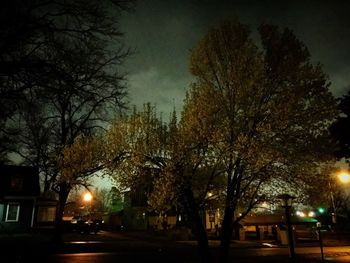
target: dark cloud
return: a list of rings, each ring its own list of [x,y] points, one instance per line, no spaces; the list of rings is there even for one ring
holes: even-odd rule
[[[126,42],[137,51],[128,61],[126,67],[129,73],[130,99],[132,104],[140,105],[144,102],[149,101],[156,103],[160,111],[169,112],[175,105],[180,111],[186,90],[191,81],[191,77],[188,71],[188,65],[189,51],[204,34],[211,27],[223,19],[237,18],[250,26],[253,32],[261,22],[277,24],[282,27],[288,27],[292,29],[300,40],[304,42],[309,49],[314,62],[321,62],[324,66],[325,71],[330,77],[332,84],[331,88],[335,96],[343,95],[350,82],[350,54],[349,50],[350,42],[350,21],[348,14],[350,5],[349,1],[328,1],[310,0],[306,1],[290,0],[281,1],[263,0],[252,1],[246,0],[225,1],[215,0],[179,0],[175,1],[153,0],[139,0],[134,12],[123,17],[121,25],[126,34]]]

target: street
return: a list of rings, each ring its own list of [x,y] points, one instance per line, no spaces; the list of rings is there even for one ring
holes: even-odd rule
[[[59,254],[51,255],[45,259],[48,262],[62,263],[69,262],[79,262],[83,263],[98,262],[102,263],[115,262],[140,262],[197,262],[194,254],[191,259],[187,251],[178,250],[179,256],[174,257],[175,251],[169,254],[169,251],[155,250],[151,251],[135,251],[135,253],[125,252],[118,252],[110,253],[106,252]],[[231,257],[233,262],[288,262],[288,250],[279,248],[275,248],[271,249],[267,248],[261,248],[259,249],[246,249],[236,250]],[[336,257],[326,257],[326,261],[337,262],[350,262],[349,247],[341,247],[337,248],[327,249],[327,254],[337,255]],[[314,248],[297,249],[298,255],[309,255],[309,257],[299,257],[300,261],[298,262],[318,262],[317,253],[320,253]],[[40,262],[41,258],[33,258],[35,262]],[[187,253],[187,257],[183,256]],[[341,253],[344,256],[339,256]]]
[[[75,233],[70,233],[63,236],[63,243],[59,245],[43,240],[35,239],[21,240],[21,242],[2,242],[1,249],[6,248],[2,253],[1,263],[14,262],[42,262],[63,263],[67,262],[82,263],[135,262],[186,262],[190,263],[199,262],[196,245],[196,241],[178,241],[159,236],[152,236],[146,233],[118,233],[102,231],[96,235],[83,235]],[[241,242],[233,241],[230,252],[230,261],[235,262],[288,262],[289,256],[289,251],[287,247],[268,247],[268,244],[253,242]],[[338,246],[334,247],[325,247],[324,251],[326,262],[350,262],[350,246]],[[297,262],[320,262],[320,248],[316,246],[296,247]],[[211,241],[210,244],[214,258],[217,254],[218,241]]]

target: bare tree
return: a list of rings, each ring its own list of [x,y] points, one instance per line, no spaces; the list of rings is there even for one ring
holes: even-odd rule
[[[0,119],[1,124],[0,137],[0,151],[4,153],[2,159],[6,159],[5,153],[11,150],[8,146],[14,143],[9,141],[14,137],[18,122],[17,114],[23,105],[23,101],[30,95],[32,101],[42,97],[47,84],[51,86],[61,78],[67,81],[69,72],[68,63],[72,67],[80,63],[86,70],[80,70],[80,78],[85,74],[85,85],[89,80],[86,63],[90,63],[90,78],[97,78],[97,74],[102,71],[106,72],[106,67],[121,63],[123,58],[128,54],[128,50],[123,48],[122,34],[118,26],[118,18],[121,12],[132,8],[133,1],[106,0],[102,1],[90,1],[84,0],[72,1],[16,0],[14,1],[2,1],[0,10],[1,14],[0,33]],[[88,54],[94,49],[95,60],[91,56],[83,60],[84,54]],[[114,75],[110,72],[116,73],[115,69],[108,69],[109,73],[104,75]],[[115,87],[121,87],[121,81],[115,81]],[[77,68],[72,79],[79,75]],[[67,60],[74,59],[75,65]],[[44,112],[53,109],[43,108]],[[117,78],[122,78],[120,71]],[[117,80],[111,78],[110,82]],[[98,76],[101,80],[104,76]],[[97,60],[97,56],[102,58]]]
[[[62,217],[64,206],[70,191],[77,184],[84,184],[86,180],[72,180],[67,176],[67,160],[64,155],[81,136],[89,136],[99,132],[103,128],[110,117],[124,107],[125,87],[125,79],[120,67],[123,61],[129,54],[129,50],[125,48],[122,39],[123,35],[118,26],[118,18],[122,11],[128,10],[132,7],[133,1],[110,0],[96,1],[81,0],[57,1],[45,1],[41,0],[3,2],[0,31],[1,37],[0,70],[1,106],[6,114],[0,116],[5,128],[1,132],[2,141],[9,141],[5,138],[10,128],[15,127],[22,132],[11,138],[17,143],[16,152],[25,162],[39,167],[44,180],[44,193],[52,189],[58,193],[60,204],[58,211],[59,224]],[[77,178],[88,176],[97,169],[97,165],[89,168],[80,166]]]

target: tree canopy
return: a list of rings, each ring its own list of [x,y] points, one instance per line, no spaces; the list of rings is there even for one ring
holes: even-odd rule
[[[311,64],[309,52],[304,44],[288,29],[281,29],[272,25],[262,24],[258,29],[261,39],[261,46],[252,41],[248,27],[236,21],[232,22],[224,21],[217,27],[209,31],[191,51],[190,69],[195,79],[188,92],[180,121],[174,113],[166,126],[158,117],[154,108],[147,106],[140,112],[135,111],[128,117],[112,126],[108,134],[110,143],[109,152],[114,156],[124,156],[121,163],[118,157],[117,168],[132,188],[146,179],[149,185],[147,189],[149,205],[158,212],[163,213],[175,207],[179,211],[185,213],[198,240],[203,262],[210,261],[207,237],[199,212],[214,198],[224,212],[221,231],[221,262],[226,262],[229,245],[233,230],[239,221],[260,202],[267,200],[274,201],[279,194],[286,192],[304,198],[311,187],[322,181],[316,177],[324,175],[321,163],[331,160],[329,133],[328,128],[337,116],[336,101],[328,89],[330,83],[320,64]]]
[[[250,36],[250,31],[247,26],[237,22],[224,21],[217,27],[209,31],[191,51],[190,69],[195,79],[187,95],[180,121],[174,116],[165,129],[155,129],[163,125],[150,125],[158,122],[155,114],[149,114],[149,110],[131,117],[127,125],[113,129],[120,135],[115,138],[128,138],[122,143],[118,142],[116,146],[124,145],[130,150],[128,168],[132,167],[132,178],[139,178],[135,164],[143,168],[152,166],[156,170],[149,196],[149,204],[160,212],[175,206],[186,214],[198,239],[203,262],[210,261],[207,238],[199,213],[210,197],[215,196],[224,211],[221,235],[221,262],[225,262],[232,233],[235,226],[258,203],[267,199],[272,200],[285,191],[295,195],[306,192],[320,173],[319,169],[320,163],[331,160],[328,128],[337,116],[336,101],[329,90],[330,83],[320,64],[311,64],[308,48],[288,29],[281,29],[276,26],[263,24],[258,29],[262,44],[256,44]]]
[[[319,163],[329,159],[327,139],[329,125],[334,121],[336,114],[336,102],[328,88],[330,84],[320,64],[313,65],[310,61],[310,55],[304,44],[296,38],[292,31],[286,29],[282,30],[275,26],[263,24],[259,27],[261,42],[261,49],[250,37],[250,32],[246,26],[236,22],[224,22],[207,34],[192,51],[190,66],[191,72],[196,78],[185,105],[184,114],[191,122],[191,128],[197,134],[203,134],[215,155],[214,163],[219,163],[227,180],[225,192],[225,214],[223,222],[222,249],[227,249],[234,225],[240,218],[236,213],[239,208],[244,216],[265,193],[275,194],[279,188],[270,188],[277,182],[289,183],[296,188],[302,186],[304,180],[308,180]]]

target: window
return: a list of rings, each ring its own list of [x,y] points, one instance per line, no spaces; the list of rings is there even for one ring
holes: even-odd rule
[[[56,207],[52,206],[39,206],[38,209],[37,218],[37,222],[53,222],[55,221],[56,211]]]
[[[7,205],[6,216],[5,222],[17,222],[19,217],[19,213],[20,205],[18,204],[12,203],[11,205],[11,203]]]
[[[17,192],[21,192],[23,189],[23,181],[24,181],[22,176],[16,175],[12,176],[11,179],[10,186],[12,191]]]

